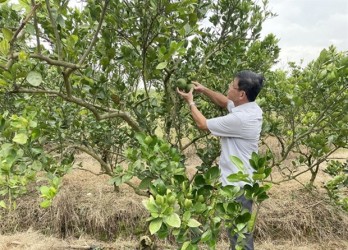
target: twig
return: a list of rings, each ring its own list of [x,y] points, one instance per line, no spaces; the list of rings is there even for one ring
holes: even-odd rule
[[[306,209],[314,207],[318,205],[320,205],[318,204],[325,202],[322,200],[320,201],[305,207]]]
[[[81,246],[75,245],[71,245],[67,248],[72,249],[95,249],[96,246]]]
[[[98,26],[93,38],[88,48],[80,59],[79,61],[79,65],[83,64],[87,57],[90,52],[95,44],[98,38],[98,35],[101,29],[106,12],[107,7],[109,2],[109,0],[106,0],[102,11]]]
[[[34,5],[30,12],[22,22],[19,27],[15,32],[10,42],[11,47],[12,47],[17,38],[17,37],[21,31],[25,26],[30,19],[33,15],[36,10],[41,4],[40,3],[35,5]]]
[[[80,170],[91,173],[92,174],[96,176],[100,176],[106,174],[104,173],[96,173],[90,170],[79,167],[72,168],[75,170]]]

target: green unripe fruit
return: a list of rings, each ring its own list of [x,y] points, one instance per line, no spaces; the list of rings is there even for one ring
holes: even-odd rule
[[[204,202],[204,200],[205,200],[203,195],[199,195],[198,200],[200,202]]]
[[[188,92],[196,86],[193,84],[187,84],[186,91],[187,89],[187,93]]]
[[[192,205],[192,200],[186,199],[185,199],[184,203],[184,207],[187,209],[189,209]]]
[[[176,83],[177,88],[179,88],[181,90],[186,90],[187,86],[187,82],[186,79],[182,78],[179,78]]]
[[[176,199],[176,197],[172,195],[172,197],[171,195],[168,199],[168,203],[171,205],[173,205],[175,203]]]
[[[146,136],[146,137],[144,141],[148,146],[153,140],[151,136]]]

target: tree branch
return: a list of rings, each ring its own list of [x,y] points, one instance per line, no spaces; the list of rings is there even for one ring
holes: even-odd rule
[[[56,20],[54,18],[51,11],[50,2],[49,0],[45,0],[48,13],[53,29],[55,35],[56,41],[57,52],[58,56],[58,60],[62,60],[62,49],[60,40],[60,36],[58,32]]]
[[[34,25],[36,33],[36,37],[37,47],[38,50],[37,51],[40,55],[41,53],[40,40],[39,35],[39,31],[37,19],[36,12],[34,12]],[[34,8],[35,6],[35,0],[31,0],[32,7]]]
[[[34,5],[30,12],[22,22],[19,27],[15,32],[10,42],[10,46],[12,47],[18,36],[21,31],[25,26],[30,19],[34,14],[34,13],[36,10],[41,4],[39,3],[35,5]]]
[[[128,123],[134,130],[138,132],[142,131],[142,130],[138,124],[132,119],[130,114],[127,112],[118,111],[114,111],[112,112],[106,113],[102,115],[100,115],[99,120],[108,119],[116,117],[120,117]]]
[[[195,138],[191,141],[185,145],[183,146],[182,147],[183,152],[185,149],[186,149],[191,145],[193,144],[200,139],[205,137],[209,134],[205,134],[200,136],[199,136]]]
[[[125,182],[125,184],[126,184],[132,188],[133,188],[134,192],[139,195],[141,196],[145,196],[147,197],[149,196],[148,192],[140,190],[136,185],[129,181]]]
[[[107,175],[112,176],[112,173],[111,166],[110,166],[97,155],[97,154],[86,147],[81,145],[75,144],[71,145],[68,145],[67,148],[75,148],[84,152],[92,157],[100,163],[101,167]]]
[[[110,0],[106,0],[104,5],[103,8],[99,22],[97,29],[91,42],[88,48],[85,52],[80,59],[78,64],[81,65],[83,64],[87,57],[90,52],[95,44],[98,38],[98,35],[101,29],[105,16],[107,8],[109,1]]]
[[[61,66],[66,68],[70,68],[74,70],[76,69],[80,69],[84,67],[84,66],[79,65],[64,61],[60,60],[55,60],[43,55],[39,54],[30,54],[29,57],[37,59],[40,59],[47,62],[48,64],[56,66]],[[18,54],[15,55],[18,56]]]
[[[142,130],[135,120],[133,120],[131,116],[128,112],[124,112],[119,110],[111,109],[106,109],[103,107],[92,104],[84,101],[84,100],[77,98],[73,96],[67,96],[57,91],[52,90],[36,89],[29,89],[17,87],[17,88],[10,92],[13,93],[20,93],[43,94],[49,94],[57,96],[69,102],[71,102],[83,107],[84,107],[92,112],[96,118],[97,121],[118,117],[123,119],[130,126],[136,131],[142,131]],[[103,114],[99,114],[100,111],[106,112]]]
[[[81,57],[78,63],[79,66],[83,64],[85,61],[88,55],[91,51],[94,45],[95,45],[98,38],[98,35],[101,29],[104,19],[109,1],[110,0],[106,0],[102,11],[98,26],[93,38],[89,45],[89,46],[82,56]],[[69,78],[72,72],[78,68],[76,68],[68,67],[63,73],[64,83],[67,94],[69,98],[73,98],[72,95],[72,87]],[[96,113],[95,112],[96,117],[98,117]],[[49,0],[45,0],[47,1]]]
[[[17,30],[16,30],[9,43],[10,45],[10,52],[8,57],[8,61],[6,65],[7,66],[4,66],[0,65],[1,68],[7,71],[8,71],[11,66],[13,65],[14,51],[14,44],[18,37],[20,33],[33,15],[34,15],[36,10],[41,4],[37,4],[33,6],[30,12],[21,23]]]

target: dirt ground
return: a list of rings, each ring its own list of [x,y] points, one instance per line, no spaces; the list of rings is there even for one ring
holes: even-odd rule
[[[315,182],[317,189],[311,194],[304,191],[305,187],[298,182],[293,181],[273,186],[269,193],[270,198],[261,206],[256,228],[255,249],[264,250],[340,250],[348,249],[348,214],[339,212],[324,199],[325,195],[323,185],[329,177],[321,171]],[[75,200],[80,205],[79,209],[86,211],[85,215],[92,218],[87,222],[103,230],[111,218],[107,216],[112,212],[110,207],[117,207],[117,218],[128,213],[140,213],[144,211],[141,204],[142,197],[138,196],[128,186],[122,186],[120,192],[115,195],[113,188],[107,181],[108,177],[95,175],[93,173],[98,174],[99,164],[93,159],[85,155],[79,155],[76,160],[76,166],[81,161],[84,170],[75,169],[64,178],[63,187],[56,202],[67,202],[65,206],[49,217],[45,214],[39,216],[38,220],[46,220],[51,221],[53,227],[64,213],[75,214],[76,208],[70,207]],[[21,230],[22,226],[18,225],[17,233],[5,234],[0,235],[0,250],[15,250],[24,249],[28,250],[89,249],[106,249],[133,250],[138,249],[140,235],[122,236],[113,241],[103,241],[90,236],[84,232],[74,236],[69,235],[63,238],[61,234],[44,234],[45,230],[38,230],[28,225],[26,230]],[[132,230],[136,229],[137,218],[129,218],[124,228]],[[177,249],[168,242],[157,242],[157,249]],[[217,248],[218,250],[228,249],[228,243],[222,238],[219,242]],[[345,159],[348,155],[348,151],[340,151],[334,156],[340,159]],[[199,164],[198,159],[189,159],[189,165],[194,166]],[[89,208],[93,208],[93,214],[89,214]],[[28,210],[33,209],[24,205],[24,209]],[[190,171],[195,171],[193,166]],[[24,221],[28,218],[22,217]],[[1,223],[6,223],[3,219]]]

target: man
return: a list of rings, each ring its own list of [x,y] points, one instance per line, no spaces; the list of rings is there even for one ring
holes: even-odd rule
[[[209,89],[197,82],[192,83],[196,86],[187,93],[180,91],[178,88],[177,91],[186,101],[189,105],[191,110],[191,114],[199,129],[210,131],[212,134],[221,138],[221,152],[219,164],[222,185],[237,185],[243,188],[245,182],[231,183],[226,179],[230,174],[239,172],[239,169],[231,163],[230,156],[236,156],[243,161],[245,167],[244,172],[252,175],[253,169],[250,165],[249,160],[253,152],[258,152],[258,142],[260,135],[262,123],[262,111],[255,101],[263,85],[263,77],[251,71],[245,70],[238,73],[230,84],[228,91],[227,96]],[[199,111],[193,99],[193,90],[202,93],[208,97],[219,106],[225,108],[230,112],[227,115],[210,119],[206,119],[204,115]],[[242,206],[251,212],[252,208],[252,201],[247,199],[243,196],[238,199]],[[245,249],[253,249],[253,239],[252,235],[247,235],[246,244]],[[237,240],[237,235],[230,239],[233,250]]]

